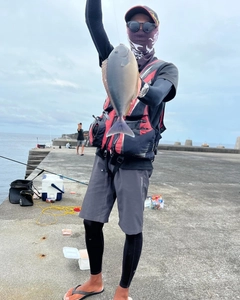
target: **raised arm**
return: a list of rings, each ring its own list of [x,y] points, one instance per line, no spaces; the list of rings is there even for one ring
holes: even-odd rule
[[[86,5],[85,15],[86,23],[88,27],[90,33],[95,46],[98,52],[100,61],[100,67],[102,63],[102,61],[103,61],[107,58],[113,49],[114,48],[110,43],[107,35],[104,28],[102,20],[102,11],[101,0],[87,0]]]

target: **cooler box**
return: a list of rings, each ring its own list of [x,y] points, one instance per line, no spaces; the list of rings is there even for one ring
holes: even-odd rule
[[[64,192],[63,180],[62,176],[50,174],[44,174],[42,180],[42,200],[45,201],[47,200],[45,199],[56,200],[58,201],[62,199],[62,195]]]

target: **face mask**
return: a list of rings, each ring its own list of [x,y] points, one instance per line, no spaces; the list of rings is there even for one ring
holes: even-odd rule
[[[129,28],[127,28],[127,32],[130,44],[131,51],[133,52],[137,60],[140,69],[148,62],[152,59],[155,53],[154,46],[154,45],[157,40],[159,31],[158,32],[158,27],[154,28],[151,32],[147,33],[140,29],[140,30],[136,32],[132,32]]]

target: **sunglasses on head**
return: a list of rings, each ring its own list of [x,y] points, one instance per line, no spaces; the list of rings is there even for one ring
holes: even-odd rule
[[[140,28],[142,24],[142,29],[145,33],[149,33],[155,29],[156,27],[156,25],[155,24],[150,22],[146,22],[142,23],[137,21],[130,21],[128,22],[127,23],[127,27],[133,32],[137,32],[141,29]]]

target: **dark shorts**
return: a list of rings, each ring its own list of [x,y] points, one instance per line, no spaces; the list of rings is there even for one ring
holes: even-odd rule
[[[110,176],[106,170],[106,165],[105,160],[96,155],[91,176],[86,194],[82,206],[80,214],[79,214],[81,218],[103,223],[107,223],[112,209],[116,199],[119,213],[119,225],[123,232],[130,235],[142,232],[143,224],[143,220],[144,202],[147,196],[149,183],[149,179],[152,173],[152,170],[131,170],[119,169],[116,173],[114,177]],[[108,166],[112,172],[114,166],[109,163]]]

